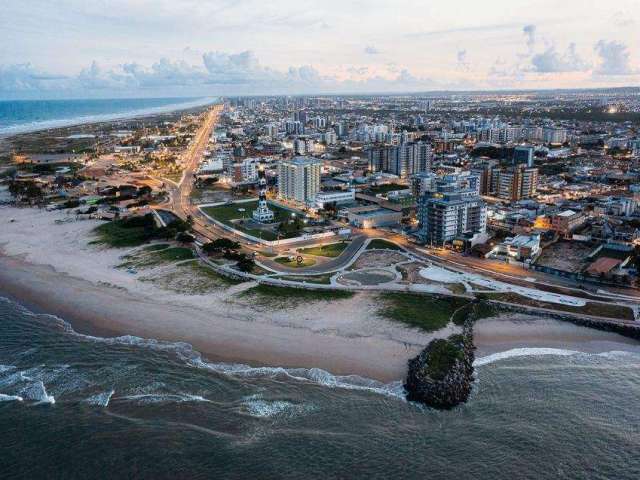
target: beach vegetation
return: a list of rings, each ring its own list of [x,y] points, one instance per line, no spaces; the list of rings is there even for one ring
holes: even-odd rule
[[[389,292],[381,294],[382,308],[378,311],[382,317],[408,325],[429,332],[433,332],[445,327],[449,322],[454,320],[459,310],[471,303],[468,299],[456,297],[444,297],[422,294]]]
[[[168,240],[173,239],[180,233],[188,231],[189,227],[187,223],[182,220],[177,218],[164,227],[157,227],[154,215],[150,213],[143,216],[135,216],[114,220],[103,224],[94,229],[97,239],[91,243],[96,244],[101,244],[113,247],[127,247],[138,246],[154,239],[163,239]]]
[[[434,380],[443,380],[452,368],[455,363],[462,360],[464,355],[464,350],[458,346],[456,342],[446,339],[435,339],[430,345],[425,365],[425,373]]]
[[[343,300],[352,298],[355,294],[352,292],[340,290],[314,290],[291,287],[285,287],[263,284],[257,286],[247,290],[241,294],[244,297],[249,297],[258,299],[260,303],[272,308],[295,308],[302,304],[307,302],[330,301]]]
[[[477,297],[486,300],[491,300],[531,307],[540,308],[557,311],[623,320],[633,321],[635,318],[633,310],[629,306],[608,303],[596,302],[588,302],[583,306],[576,306],[550,302],[539,301],[515,293],[508,292],[504,293],[486,293],[478,294]]]

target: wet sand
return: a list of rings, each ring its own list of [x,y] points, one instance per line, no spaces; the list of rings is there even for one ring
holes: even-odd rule
[[[480,320],[474,326],[474,342],[477,348],[476,357],[480,357],[517,348],[550,348],[562,350],[570,350],[588,353],[600,353],[612,351],[630,351],[640,353],[640,342],[616,333],[597,330],[554,319],[522,314],[509,314],[498,317]]]

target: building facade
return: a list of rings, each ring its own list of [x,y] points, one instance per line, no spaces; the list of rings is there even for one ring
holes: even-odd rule
[[[281,161],[278,165],[278,196],[282,199],[295,201],[301,203],[310,203],[314,201],[316,194],[320,191],[321,161],[310,157],[305,157],[299,156],[292,159]]]
[[[437,194],[420,202],[418,209],[418,218],[420,226],[419,237],[428,245],[443,245],[463,236],[471,236],[477,234],[482,234],[486,232],[486,204],[478,195],[467,195],[457,192]]]

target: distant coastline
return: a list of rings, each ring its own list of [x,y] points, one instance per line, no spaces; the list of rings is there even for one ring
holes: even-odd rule
[[[200,107],[212,104],[216,101],[218,97],[205,97],[201,98],[128,99],[74,100],[44,100],[40,101],[26,100],[15,100],[0,101],[0,138],[51,129],[134,118],[167,113]],[[65,104],[77,106],[83,102],[87,103],[81,108],[69,109],[65,112],[63,108]],[[30,104],[41,110],[30,114],[24,106]],[[110,101],[119,104],[109,112],[106,108]],[[16,110],[21,110],[19,115]],[[93,103],[94,107],[91,113]]]

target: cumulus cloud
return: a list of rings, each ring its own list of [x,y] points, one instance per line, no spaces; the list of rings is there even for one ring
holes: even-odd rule
[[[29,63],[8,65],[0,65],[0,92],[5,91],[20,91],[46,89],[49,85],[58,84],[65,81],[67,77],[44,72],[39,70]]]
[[[562,54],[557,51],[554,45],[549,46],[543,53],[535,54],[532,58],[531,62],[534,70],[539,73],[552,73],[571,72],[584,71],[589,68],[589,64],[580,57],[577,52],[575,43],[571,43],[566,52]]]
[[[68,94],[75,95],[146,94],[188,95],[266,93],[359,92],[417,91],[449,86],[437,83],[430,79],[413,75],[409,70],[396,67],[377,72],[371,71],[364,67],[350,69],[348,79],[324,75],[311,65],[294,66],[281,70],[262,65],[253,52],[247,51],[236,53],[214,51],[203,54],[199,63],[195,64],[163,58],[149,66],[133,63],[127,63],[109,68],[102,67],[95,61],[75,75],[64,77],[55,76],[39,71],[29,64],[0,67],[0,94],[6,97],[19,95],[22,91],[34,95],[53,95]]]
[[[595,45],[594,49],[599,58],[599,64],[594,73],[602,75],[629,75],[635,73],[631,67],[630,58],[630,54],[626,45],[615,41],[609,41],[601,40]]]
[[[370,46],[366,46],[364,50],[365,54],[370,55],[377,55],[381,53],[376,47],[369,45]]]

